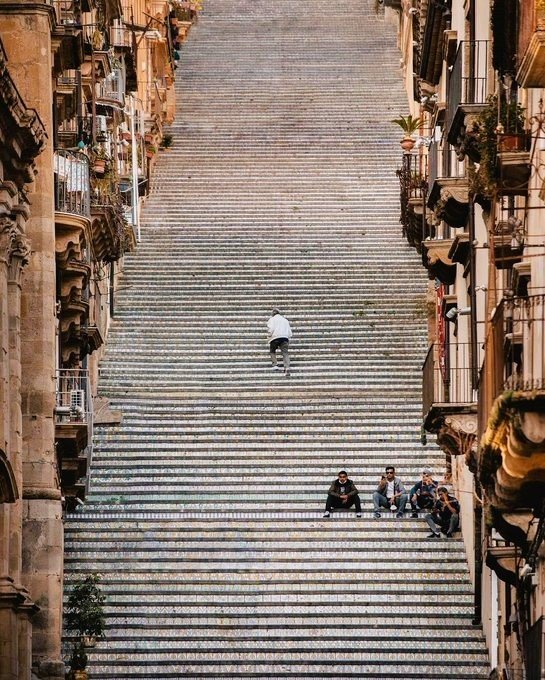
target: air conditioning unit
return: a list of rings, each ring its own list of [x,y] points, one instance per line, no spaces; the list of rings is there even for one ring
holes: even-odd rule
[[[85,412],[85,391],[80,389],[70,390],[70,410],[72,415],[76,415],[83,419]]]

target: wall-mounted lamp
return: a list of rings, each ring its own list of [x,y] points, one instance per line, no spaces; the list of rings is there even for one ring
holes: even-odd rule
[[[446,312],[445,316],[448,320],[452,321],[456,320],[458,315],[469,315],[471,312],[471,307],[466,307],[462,308],[452,307]]]

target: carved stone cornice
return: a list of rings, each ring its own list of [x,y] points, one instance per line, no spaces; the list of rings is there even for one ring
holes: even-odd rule
[[[545,488],[545,391],[537,390],[533,392],[507,392],[497,398],[492,408],[487,427],[482,440],[479,458],[479,475],[482,484],[492,505],[504,511],[522,507],[541,509]]]
[[[466,464],[470,471],[474,473],[477,469],[476,449],[478,422],[476,413],[459,413],[445,416],[443,424],[437,436],[437,442],[443,450],[453,456],[464,456]]]
[[[452,227],[457,228],[465,227],[469,214],[469,206],[468,183],[467,178],[438,178],[432,187],[427,205],[433,210],[435,224],[439,224],[443,220]]]
[[[44,126],[36,110],[27,108],[9,72],[5,50],[0,40],[0,126],[4,132],[4,143],[9,146],[7,157],[4,161],[4,177],[11,177],[20,188],[27,182],[33,181],[35,172],[34,165],[34,160],[44,148],[47,140],[47,134]],[[10,5],[0,4],[0,14],[9,13]],[[18,4],[18,13],[22,12],[25,5]],[[48,12],[53,11],[51,6]]]
[[[422,257],[423,265],[427,268],[431,278],[437,278],[442,282],[448,285],[453,284],[456,276],[456,264],[450,259],[449,254],[453,242],[452,239],[430,239],[422,242],[423,248]]]

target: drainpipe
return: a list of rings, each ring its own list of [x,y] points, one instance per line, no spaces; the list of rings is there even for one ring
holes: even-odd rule
[[[474,574],[474,617],[471,623],[476,626],[481,624],[482,620],[481,616],[482,604],[482,582],[483,566],[482,543],[483,538],[482,531],[482,521],[483,519],[481,503],[475,502],[474,509],[474,559],[475,565]],[[480,499],[482,496],[480,485],[476,479],[475,481],[477,494]]]

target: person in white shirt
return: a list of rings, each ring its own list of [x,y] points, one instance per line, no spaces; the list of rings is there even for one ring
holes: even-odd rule
[[[289,345],[289,341],[292,336],[292,331],[289,322],[285,317],[281,315],[279,310],[276,308],[272,310],[272,314],[267,323],[270,354],[273,370],[281,370],[277,363],[276,352],[279,348],[282,354],[284,371],[286,376],[290,376],[290,360],[288,351]]]
[[[401,480],[395,474],[395,467],[390,465],[385,468],[385,475],[382,476],[377,489],[373,494],[374,514],[377,518],[381,516],[380,511],[382,507],[391,509],[397,511],[397,517],[400,518],[404,516],[405,507],[408,499],[408,495]]]

